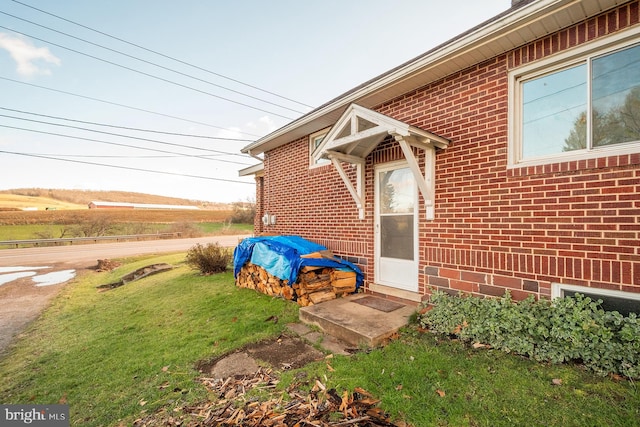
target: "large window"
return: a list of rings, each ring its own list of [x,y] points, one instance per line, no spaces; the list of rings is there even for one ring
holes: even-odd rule
[[[513,107],[510,161],[512,165],[536,163],[547,163],[561,159],[584,158],[640,151],[640,44],[636,35],[636,40],[626,40],[599,44],[588,49],[584,46],[578,54],[564,55],[511,72],[511,96]]]

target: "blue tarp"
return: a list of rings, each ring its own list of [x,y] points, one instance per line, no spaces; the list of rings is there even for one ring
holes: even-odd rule
[[[354,264],[336,257],[326,258],[303,258],[299,256],[327,250],[327,248],[298,236],[267,236],[263,237],[246,238],[234,249],[234,277],[237,277],[244,264],[248,261],[263,268],[269,273],[283,280],[287,280],[290,286],[296,282],[300,268],[307,266],[327,267],[350,271],[354,271],[356,275],[356,288],[361,287],[363,280],[363,275],[360,269]]]

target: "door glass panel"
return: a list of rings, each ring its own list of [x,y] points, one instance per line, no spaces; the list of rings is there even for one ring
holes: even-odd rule
[[[414,225],[413,214],[408,215],[393,215],[381,216],[380,220],[381,236],[381,256],[391,258],[410,260],[414,259]]]
[[[415,184],[412,173],[409,168],[403,168],[390,171],[381,172],[379,178],[380,210],[380,214],[403,213],[413,213],[414,208],[415,190]]]

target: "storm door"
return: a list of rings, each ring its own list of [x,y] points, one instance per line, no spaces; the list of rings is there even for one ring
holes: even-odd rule
[[[414,176],[406,162],[380,166],[376,168],[375,183],[375,207],[376,211],[375,220],[375,281],[379,284],[414,292],[418,292],[418,261],[417,228],[417,188]]]

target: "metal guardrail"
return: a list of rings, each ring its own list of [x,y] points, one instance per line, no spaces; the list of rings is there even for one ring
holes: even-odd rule
[[[107,236],[87,237],[66,238],[48,239],[36,239],[16,240],[0,241],[0,246],[15,246],[16,248],[22,245],[47,246],[56,245],[80,243],[81,242],[92,242],[96,243],[100,241],[117,241],[151,239],[155,239],[176,238],[181,236],[181,233],[177,232],[178,233],[164,233],[148,234],[126,235]]]

